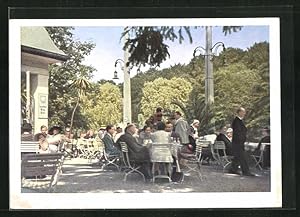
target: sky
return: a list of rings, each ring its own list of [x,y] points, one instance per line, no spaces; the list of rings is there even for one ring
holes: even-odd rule
[[[115,69],[114,64],[117,59],[123,59],[124,53],[122,49],[123,45],[123,40],[121,40],[121,34],[123,30],[123,27],[75,27],[74,34],[74,38],[83,41],[92,41],[97,45],[92,51],[90,55],[86,57],[84,64],[90,65],[96,68],[92,80],[97,81],[101,79],[111,80]],[[225,36],[220,25],[212,28],[212,43],[213,45],[218,42],[223,42],[226,48],[230,47],[239,48],[245,50],[250,47],[255,43],[266,41],[269,42],[269,26],[243,26],[242,31],[234,32]],[[200,27],[191,30],[193,41],[192,45],[189,41],[187,36],[181,44],[176,39],[174,42],[166,41],[165,42],[169,47],[170,58],[162,63],[159,69],[167,68],[179,63],[186,64],[190,62],[193,56],[193,52],[196,47],[199,46],[205,47],[205,28]],[[116,70],[118,71],[120,80],[115,81],[118,83],[123,82],[123,77],[120,66],[119,64]],[[137,69],[135,66],[130,72],[132,78],[136,73]],[[150,68],[147,66],[141,69],[141,71],[145,71]],[[222,48],[218,48],[218,52],[222,50]]]

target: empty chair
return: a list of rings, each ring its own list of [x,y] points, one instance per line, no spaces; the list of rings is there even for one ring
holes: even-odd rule
[[[211,146],[211,150],[213,158],[215,159],[218,165],[222,166],[224,173],[225,168],[229,166],[231,164],[233,157],[234,156],[228,156],[226,153],[226,147],[224,142],[222,141],[215,141],[215,143]]]
[[[200,142],[197,142],[196,145],[195,152],[192,154],[181,154],[182,158],[183,158],[187,161],[185,165],[188,169],[187,173],[192,171],[197,172],[199,178],[202,182],[201,164],[202,146],[204,145]]]
[[[134,161],[130,161],[127,144],[124,142],[120,142],[121,150],[122,154],[122,158],[124,165],[124,169],[125,175],[123,181],[125,181],[127,180],[127,176],[133,173],[137,173],[141,175],[143,178],[144,182],[146,181],[145,178],[144,174],[137,169],[140,169],[141,167],[141,165],[137,165]]]
[[[257,167],[261,170],[263,169],[262,166],[264,158],[264,151],[266,146],[271,144],[269,143],[261,143],[261,145],[258,151],[259,152],[253,152],[253,154],[251,156],[255,162],[255,167]]]

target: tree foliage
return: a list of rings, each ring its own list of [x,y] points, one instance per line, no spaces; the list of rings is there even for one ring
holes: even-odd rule
[[[262,127],[270,124],[270,112],[269,73],[269,44],[265,42],[255,44],[246,50],[242,50],[237,48],[228,48],[213,59],[214,71],[214,84],[215,102],[211,108],[205,107],[204,98],[205,94],[204,90],[205,82],[204,57],[200,56],[194,57],[191,62],[185,65],[178,64],[166,69],[159,70],[151,69],[146,72],[138,74],[131,79],[132,85],[132,107],[133,121],[138,121],[138,114],[143,113],[145,109],[148,116],[153,113],[156,105],[151,105],[149,110],[146,109],[148,101],[141,104],[144,92],[140,91],[146,83],[151,83],[154,88],[153,82],[159,77],[169,80],[173,78],[179,78],[189,82],[192,88],[188,97],[184,103],[173,101],[172,104],[176,104],[175,108],[180,108],[189,122],[193,119],[200,119],[200,134],[204,134],[209,132],[214,123],[217,128],[224,124],[230,124],[234,116],[237,106],[244,106],[248,113],[245,120],[249,131],[249,138],[255,139],[258,135],[258,130]],[[155,85],[155,88],[148,91],[157,94],[158,89]],[[152,98],[156,103],[159,96]],[[172,107],[164,107],[160,104],[165,109],[175,109]]]
[[[205,73],[203,56],[194,57],[191,62],[185,65],[179,64],[160,70],[152,68],[131,78],[132,118],[134,122],[141,121],[142,116],[146,118],[153,114],[155,108],[159,106],[169,112],[176,110],[182,111],[189,122],[193,119],[200,119],[200,134],[206,134],[214,123],[217,127],[222,124],[231,123],[235,109],[239,106],[245,107],[248,112],[245,120],[249,131],[250,139],[257,137],[257,129],[270,124],[269,55],[269,45],[266,41],[255,44],[246,50],[235,48],[228,48],[213,59],[215,100],[213,107],[206,107],[204,101]],[[73,111],[74,113],[74,127],[81,128],[97,128],[101,125],[116,124],[122,120],[122,85],[117,86],[112,82],[100,81],[96,83],[82,82],[89,81],[95,68],[81,63],[96,45],[90,42],[80,42],[73,39],[72,27],[47,27],[48,32],[58,47],[71,58],[60,66],[56,65],[50,65],[49,92],[49,112],[50,124],[58,124],[65,125],[70,124]],[[129,49],[131,55],[129,60],[131,65],[150,64],[154,66],[158,65],[168,57],[168,48],[164,41],[169,40],[173,41],[178,40],[180,44],[187,34],[188,39],[192,42],[191,27],[131,27],[125,29],[123,36],[128,33],[131,39],[125,44],[124,49]],[[241,27],[224,27],[223,31],[225,35],[235,31],[239,31]]]
[[[178,110],[181,108],[176,105],[172,102],[179,102],[185,105],[191,92],[192,88],[191,84],[183,78],[177,78],[175,77],[169,80],[162,78],[158,78],[151,82],[145,82],[143,90],[143,96],[141,102],[141,108],[142,112],[145,117],[151,116],[157,107],[161,107],[165,109],[170,111],[174,110]]]
[[[121,122],[122,118],[122,98],[120,90],[117,86],[109,82],[101,84],[93,84],[93,88],[87,95],[83,96],[82,105],[82,113],[88,120],[88,127],[92,129],[98,129],[100,125],[116,124]]]
[[[70,130],[72,130],[73,125],[74,121],[74,116],[76,111],[83,96],[85,96],[86,92],[91,87],[91,83],[83,76],[80,77],[74,81],[73,82],[70,86],[71,88],[75,88],[77,91],[77,99],[76,104],[73,109],[72,113],[71,118]]]
[[[253,105],[248,114],[249,123],[248,124],[250,130],[249,134],[254,136],[260,133],[257,132],[261,127],[270,125],[270,94],[269,71],[269,45],[266,41],[261,43],[255,43],[252,47],[248,48],[247,52],[243,59],[243,60],[248,67],[255,71],[259,78],[259,82],[255,84],[254,88],[252,93]]]
[[[91,42],[82,42],[74,39],[72,31],[75,29],[72,27],[45,27],[51,38],[59,49],[63,51],[69,58],[68,60],[59,65],[52,64],[49,68],[49,126],[56,124],[63,126],[70,125],[74,109],[78,101],[78,89],[70,86],[75,82],[81,79],[89,80],[92,76],[92,73],[96,70],[91,66],[83,65],[84,58],[89,55],[92,50],[95,46],[95,44]],[[82,127],[87,125],[86,120],[81,114],[80,109],[74,113],[74,127]]]
[[[214,86],[215,90],[215,118],[220,121],[224,122],[231,119],[235,113],[235,112],[238,107],[242,106],[248,109],[252,108],[253,102],[252,92],[259,79],[258,75],[254,71],[247,68],[244,64],[240,63],[236,63],[222,68],[215,72]]]
[[[194,42],[193,41],[192,36],[191,29],[196,29],[200,27],[196,26],[193,27],[189,26],[181,26],[177,27],[171,26],[134,26],[130,27],[126,27],[122,33],[122,37],[129,35],[127,39],[123,48],[125,51],[127,48],[130,54],[129,61],[128,65],[133,65],[138,66],[148,64],[151,66],[160,66],[160,64],[170,56],[168,50],[168,46],[164,42],[164,40],[169,40],[173,42],[177,39],[180,44],[185,39],[184,35],[188,37],[190,43]],[[223,26],[223,33],[226,35],[232,32],[236,32],[241,30],[243,28],[240,26]]]

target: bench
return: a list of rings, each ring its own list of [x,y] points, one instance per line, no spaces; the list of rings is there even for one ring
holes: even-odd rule
[[[39,149],[39,142],[37,141],[21,141],[21,147],[20,145],[21,153],[38,153]]]
[[[52,153],[50,154],[26,154],[22,155],[21,167],[22,187],[37,188],[42,187],[38,185],[41,183],[49,182],[49,179],[45,179],[45,177],[50,177],[50,183],[45,185],[48,186],[48,192],[53,192],[55,187],[58,180],[58,177],[61,172],[62,167],[64,158],[64,153]]]

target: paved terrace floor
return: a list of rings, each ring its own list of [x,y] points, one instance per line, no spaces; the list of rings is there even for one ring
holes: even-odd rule
[[[196,173],[185,173],[185,175],[183,183],[170,183],[165,179],[158,180],[158,178],[155,183],[150,182],[144,183],[140,175],[136,174],[129,175],[126,182],[123,181],[124,176],[124,172],[119,172],[113,167],[108,167],[104,170],[95,162],[88,163],[87,159],[76,158],[72,159],[66,159],[63,166],[63,171],[59,178],[55,191],[57,193],[103,193],[107,192],[122,193],[148,193],[146,192],[156,193],[177,192],[175,193],[184,192],[188,193],[195,192],[266,192],[270,191],[270,170],[265,170],[261,171],[252,167],[250,170],[258,176],[254,177],[247,177],[224,173],[221,168],[214,167],[214,164],[210,165],[202,165],[202,171],[203,179],[201,182]],[[43,192],[42,188],[41,190],[37,190],[34,192]],[[22,192],[26,192],[29,190],[23,189]]]

